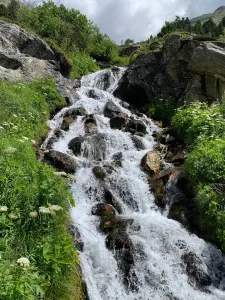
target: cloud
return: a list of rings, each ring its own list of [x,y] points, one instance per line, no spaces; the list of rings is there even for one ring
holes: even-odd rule
[[[132,38],[136,41],[145,40],[151,35],[156,35],[166,20],[170,21],[174,19],[176,15],[183,16],[188,16],[191,18],[206,13],[212,12],[218,7],[224,4],[223,0],[156,0],[81,0],[64,0],[64,4],[68,7],[77,9],[79,10],[98,25],[103,33],[107,33],[114,41],[119,42],[128,38]]]

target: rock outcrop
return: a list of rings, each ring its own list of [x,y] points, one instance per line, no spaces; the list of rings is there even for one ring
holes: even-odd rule
[[[154,100],[156,101],[160,99],[168,101],[174,105],[178,105],[189,104],[194,101],[204,101],[210,103],[218,99],[222,99],[225,89],[225,42],[219,41],[202,41],[197,37],[190,36],[184,38],[180,35],[174,35],[166,39],[164,47],[160,50],[146,54],[140,57],[129,67],[120,81],[117,89],[115,90],[114,95],[129,103],[135,107],[138,108],[150,103]]]
[[[67,78],[71,67],[70,63],[61,55],[42,40],[27,32],[15,24],[12,24],[2,20],[0,20],[0,80],[17,81],[30,81],[38,78],[42,78],[48,76],[53,76],[56,80],[58,90],[64,98],[65,97],[68,103],[76,99],[75,88],[79,87],[79,81],[73,81]]]

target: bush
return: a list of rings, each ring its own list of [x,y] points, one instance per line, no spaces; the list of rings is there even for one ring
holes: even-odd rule
[[[88,74],[90,72],[94,72],[98,70],[99,70],[99,68],[93,60],[88,54],[79,52],[76,52],[69,54],[69,56],[72,62],[73,66],[72,70],[70,74],[70,75],[72,79],[79,78],[84,75]]]
[[[178,109],[175,115],[172,120],[172,124],[176,131],[180,139],[185,141],[189,144],[195,143],[202,135],[207,139],[211,139],[215,138],[224,134],[225,130],[225,121],[222,113],[221,112],[221,107],[216,104],[209,107],[205,104],[197,102],[193,104],[187,108],[183,107]]]
[[[205,104],[199,103],[193,103],[190,107],[178,109],[176,115],[173,117],[172,124],[175,131],[181,139],[186,142],[190,152],[187,156],[184,168],[187,176],[194,186],[196,193],[196,206],[198,211],[199,223],[200,228],[207,238],[216,243],[225,252],[225,227],[224,229],[225,215],[224,211],[225,205],[225,199],[224,195],[225,189],[225,138],[224,103],[219,104],[215,104],[209,107]]]
[[[188,154],[185,169],[190,179],[195,182],[198,181],[202,182],[219,183],[225,182],[225,140],[220,139],[216,140],[211,140],[209,141],[202,138],[201,142],[198,143],[191,153]]]
[[[225,222],[225,196],[224,198],[225,187],[222,185],[199,185],[197,189],[196,202],[199,213],[199,224],[203,233],[207,235],[210,239],[219,245],[224,252],[225,250],[225,230],[224,226]]]
[[[154,118],[153,119],[162,121],[163,125],[164,126],[168,126],[166,125],[170,124],[172,118],[175,113],[176,105],[172,100],[164,99],[153,99],[150,104],[145,105],[142,109],[142,111],[150,117]]]

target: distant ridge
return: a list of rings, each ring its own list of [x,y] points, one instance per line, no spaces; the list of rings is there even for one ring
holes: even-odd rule
[[[215,23],[218,24],[219,24],[219,23],[223,18],[224,16],[225,18],[225,6],[221,6],[217,8],[213,13],[205,14],[195,18],[191,19],[191,23],[196,23],[198,21],[204,22],[211,18],[212,18]]]
[[[225,6],[221,6],[215,10],[214,13],[221,12],[225,10]]]

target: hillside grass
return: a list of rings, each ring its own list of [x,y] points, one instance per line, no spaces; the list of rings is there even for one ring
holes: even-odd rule
[[[67,185],[61,178],[57,177],[51,167],[38,161],[36,157],[37,145],[47,133],[48,129],[46,123],[51,114],[65,105],[65,100],[57,93],[54,80],[48,78],[30,83],[14,83],[0,81],[0,209],[0,299],[21,300],[49,299],[54,300],[82,299],[82,281],[80,272],[76,271],[78,259],[72,240],[68,232],[68,225],[70,221],[69,212],[70,205],[74,204]]]

